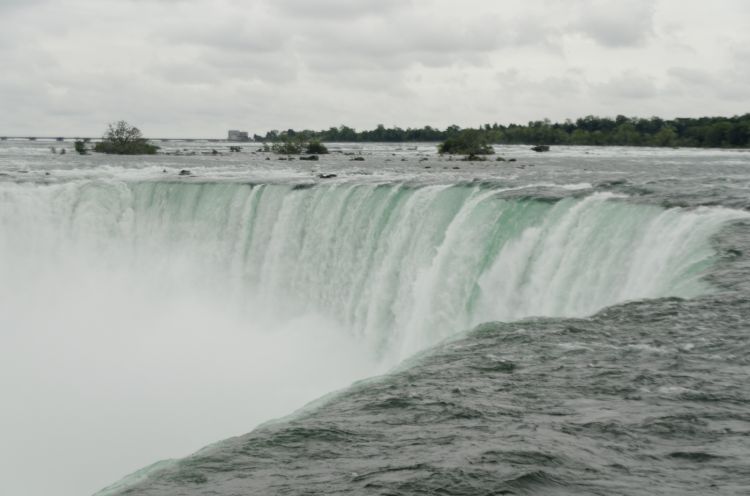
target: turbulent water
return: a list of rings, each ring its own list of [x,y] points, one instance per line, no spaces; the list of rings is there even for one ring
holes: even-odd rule
[[[173,142],[165,146],[171,154],[146,159],[51,154],[44,143],[0,143],[0,369],[8,406],[0,417],[6,485],[16,494],[86,494],[158,459],[182,456],[216,440],[243,433],[333,391],[293,415],[213,445],[185,459],[155,464],[104,490],[102,494],[670,494],[743,494],[749,490],[750,422],[747,383],[750,378],[746,321],[750,316],[746,253],[750,247],[750,153],[731,151],[560,148],[540,155],[521,147],[498,147],[498,155],[515,162],[459,162],[436,156],[432,145],[339,146],[317,163],[279,161],[250,147],[237,154],[203,155],[222,144]]]

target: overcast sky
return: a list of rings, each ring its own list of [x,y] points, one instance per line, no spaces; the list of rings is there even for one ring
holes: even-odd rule
[[[750,111],[750,1],[742,0],[241,0],[0,0],[0,134],[100,135],[109,121],[125,119],[139,126],[147,136],[222,137],[230,127],[261,133],[271,129],[324,128],[346,124],[354,127],[448,125],[474,126],[488,122],[511,123],[547,118],[558,120],[588,115],[686,116],[742,114]]]

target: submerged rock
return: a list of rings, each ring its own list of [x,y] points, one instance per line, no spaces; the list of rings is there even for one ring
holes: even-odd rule
[[[486,157],[479,155],[474,154],[470,154],[461,159],[464,161],[487,161]]]
[[[192,173],[191,171],[186,169],[182,169],[179,173],[179,176],[188,176],[192,175]]]
[[[358,156],[351,159],[353,161],[364,161],[365,159],[364,157]]]
[[[546,152],[550,150],[550,147],[547,145],[538,145],[534,146],[530,149],[536,152]]]

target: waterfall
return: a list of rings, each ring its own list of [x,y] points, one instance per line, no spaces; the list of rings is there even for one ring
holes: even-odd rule
[[[641,298],[696,295],[711,290],[701,278],[715,256],[710,239],[725,223],[748,214],[724,208],[668,209],[635,203],[609,193],[572,194],[555,201],[514,196],[488,186],[379,184],[336,182],[314,185],[129,181],[113,178],[77,180],[44,185],[31,182],[0,182],[0,356],[4,372],[0,381],[5,397],[0,432],[13,459],[1,460],[7,466],[47,466],[45,476],[65,487],[89,481],[93,490],[157,459],[186,454],[209,442],[247,431],[264,420],[285,415],[301,405],[359,379],[381,373],[413,353],[481,322],[537,316],[585,316],[614,303]],[[76,446],[77,459],[61,465],[71,446]]]
[[[195,184],[155,182],[136,183],[81,181],[52,186],[3,184],[0,246],[4,281],[24,278],[14,271],[55,271],[55,266],[72,264],[80,268],[141,274],[143,283],[168,295],[188,286],[215,293],[267,320],[297,318],[312,312],[326,315],[377,352],[400,359],[458,331],[490,320],[511,320],[532,316],[583,316],[620,301],[663,296],[693,296],[707,290],[700,277],[713,256],[710,240],[724,222],[745,215],[725,208],[666,209],[630,203],[608,192],[550,202],[531,199],[506,199],[496,190],[481,187],[380,185],[342,183],[305,187],[224,183]]]

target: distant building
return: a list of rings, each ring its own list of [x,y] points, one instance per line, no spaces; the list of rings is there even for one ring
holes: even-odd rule
[[[249,137],[248,132],[244,131],[234,130],[228,130],[228,141],[249,141]]]

